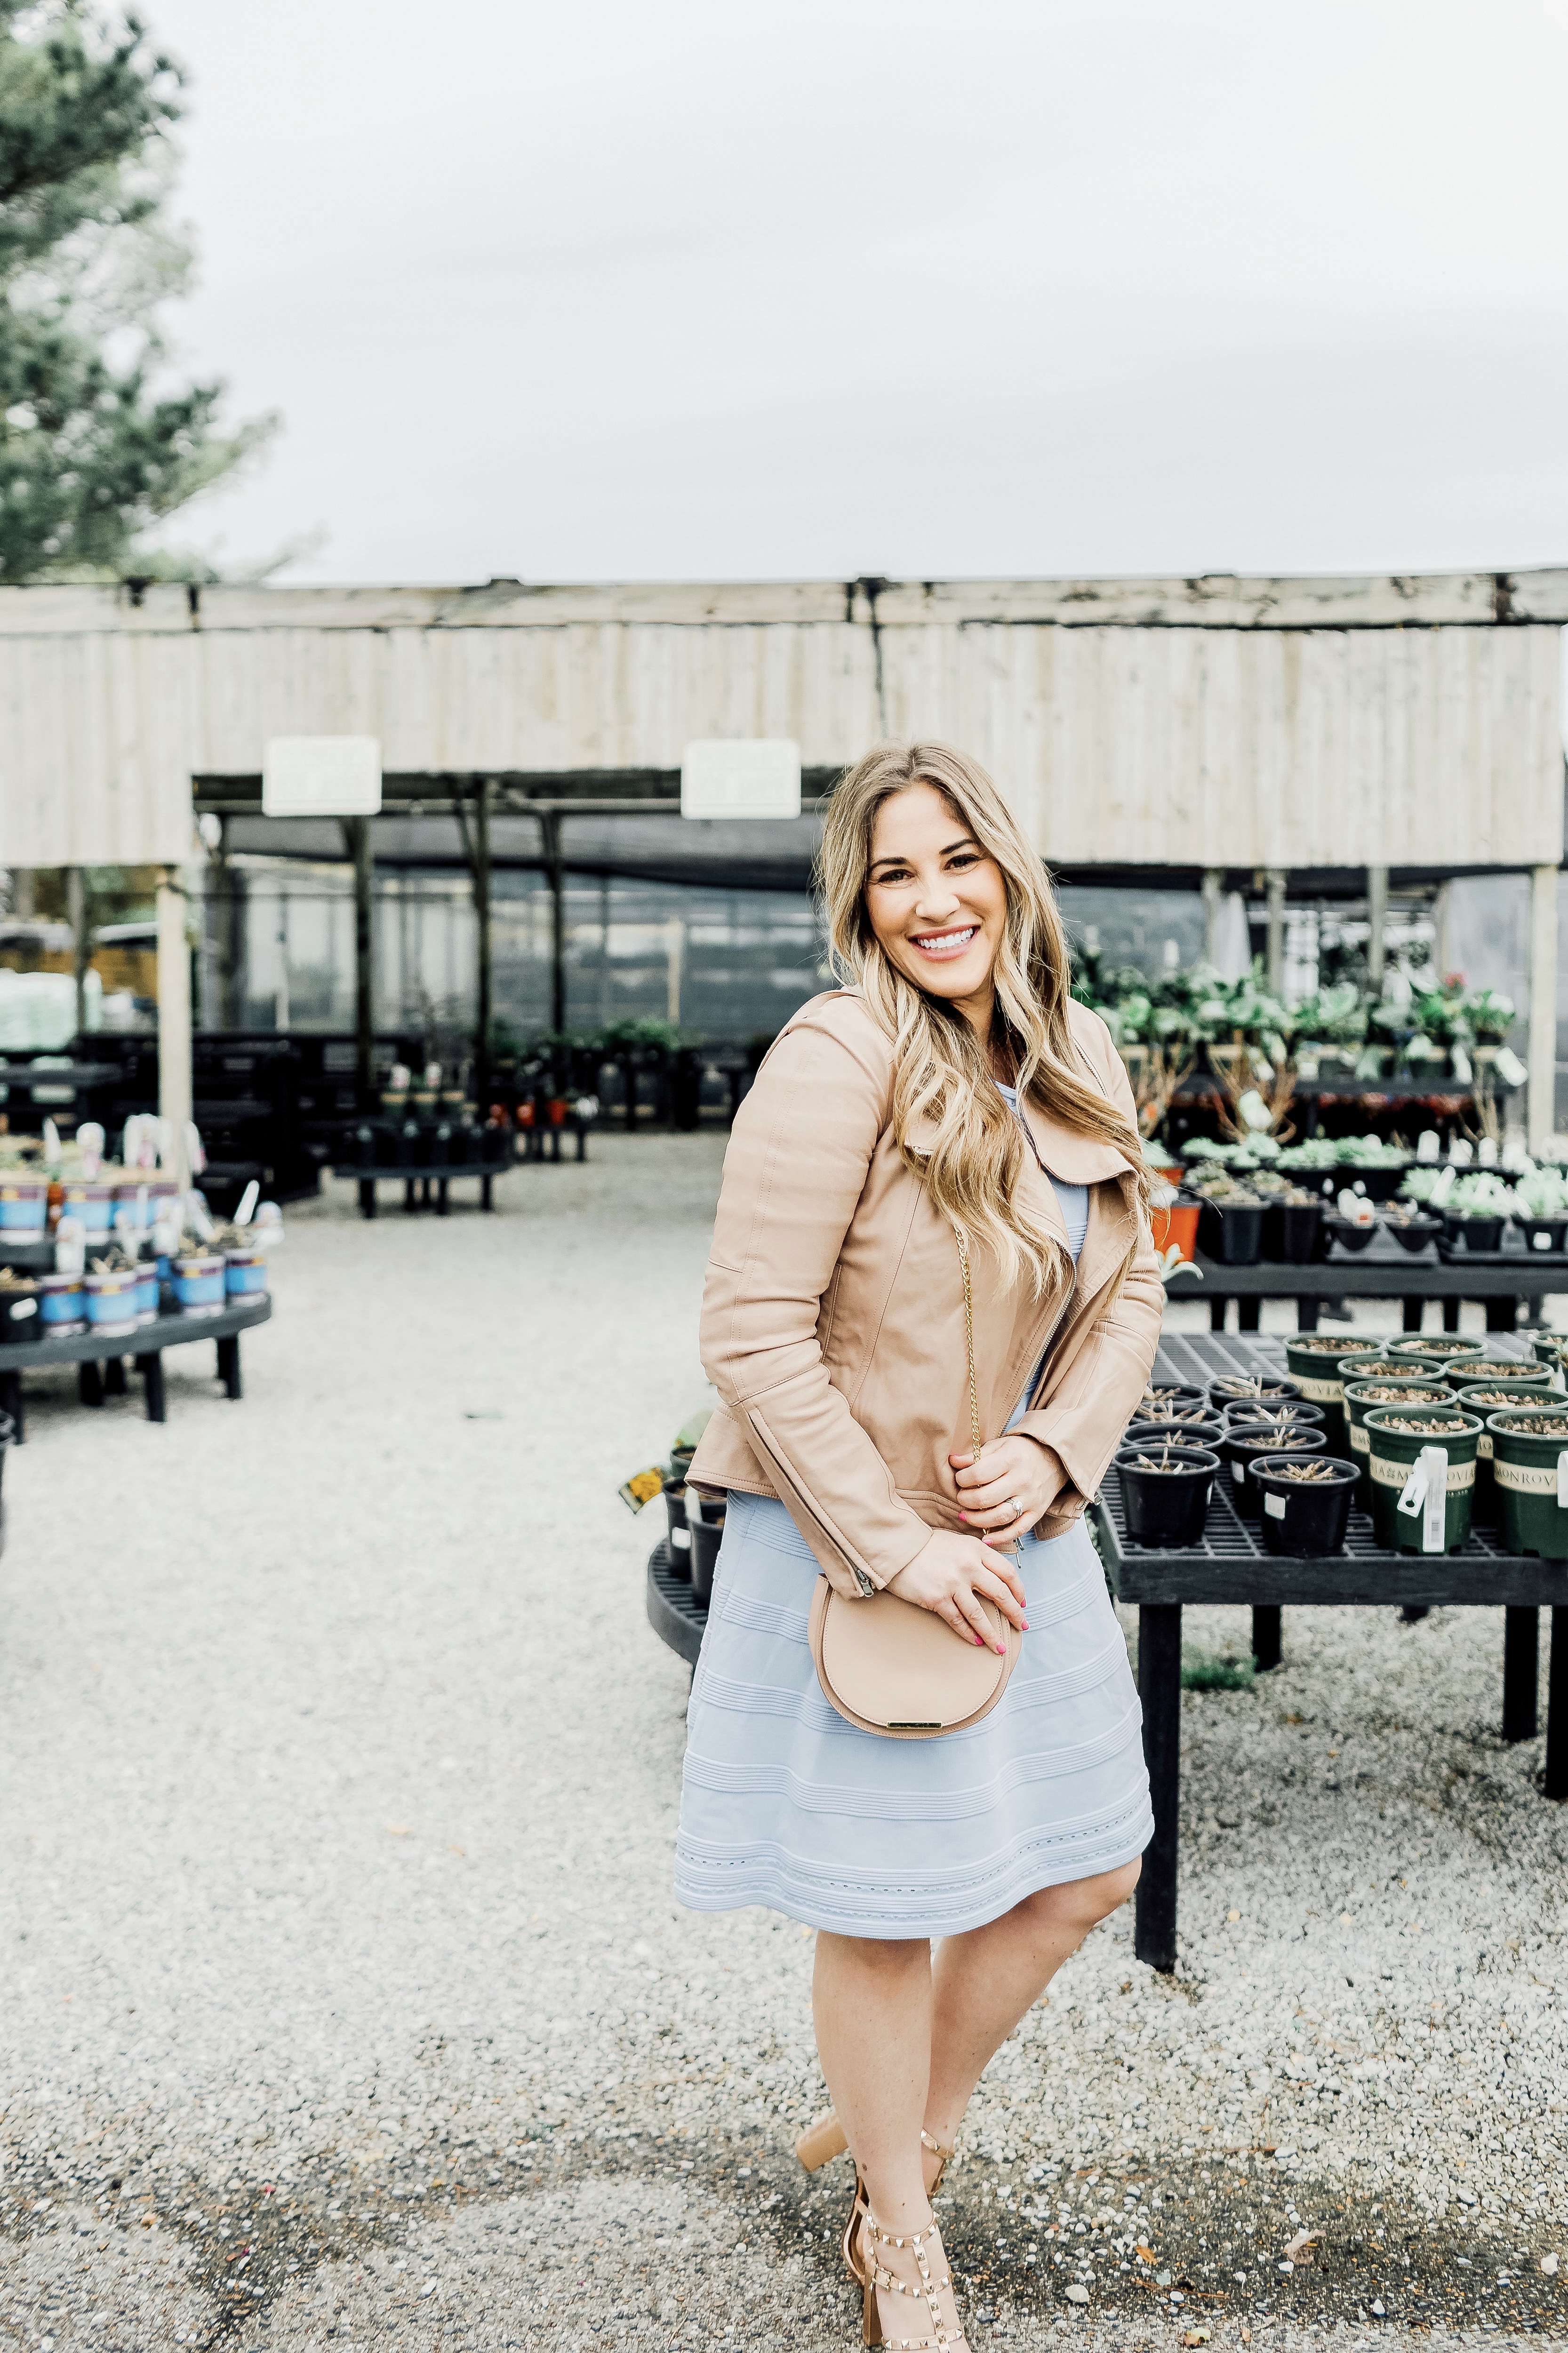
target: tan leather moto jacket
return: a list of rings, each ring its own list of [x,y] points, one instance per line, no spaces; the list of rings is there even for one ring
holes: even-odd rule
[[[853,991],[821,996],[802,1008],[773,1044],[737,1114],[726,1155],[701,1317],[701,1360],[721,1398],[689,1474],[699,1486],[781,1498],[836,1588],[851,1597],[881,1588],[915,1557],[935,1528],[957,1528],[957,1490],[946,1457],[970,1442],[961,1266],[953,1230],[899,1155],[891,1132],[891,1048]],[[1163,1291],[1131,1169],[1120,1153],[1048,1120],[1032,1104],[1028,1120],[1047,1166],[1062,1180],[1089,1186],[1089,1222],[1074,1282],[1003,1293],[987,1251],[972,1251],[975,1362],[982,1433],[1000,1435],[1051,1341],[1049,1358],[1020,1429],[1055,1450],[1072,1481],[1036,1533],[1059,1535],[1095,1492],[1149,1375],[1160,1331]],[[1075,1002],[1072,1031],[1087,1072],[1132,1117],[1128,1077],[1102,1021]],[[1066,1235],[1053,1187],[1028,1155],[1022,1176],[1040,1216]],[[1114,1282],[1133,1244],[1135,1258],[1119,1293]]]

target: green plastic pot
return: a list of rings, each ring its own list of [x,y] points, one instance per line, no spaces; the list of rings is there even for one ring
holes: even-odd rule
[[[1553,1333],[1536,1335],[1531,1345],[1537,1362],[1550,1368],[1555,1377],[1563,1377],[1568,1365],[1568,1335]]]
[[[1332,1455],[1343,1457],[1349,1445],[1343,1405],[1342,1365],[1345,1359],[1366,1354],[1366,1338],[1356,1338],[1308,1334],[1286,1341],[1287,1368],[1306,1399],[1323,1408],[1327,1451]]]
[[[1415,1357],[1417,1361],[1436,1366],[1460,1356],[1485,1356],[1488,1343],[1480,1339],[1461,1337],[1451,1333],[1439,1335],[1415,1335],[1392,1340],[1386,1345],[1385,1353],[1391,1357]]]
[[[1468,1356],[1450,1360],[1444,1368],[1444,1378],[1458,1400],[1466,1388],[1478,1383],[1483,1386],[1522,1383],[1531,1390],[1549,1392],[1552,1384],[1550,1367],[1529,1365],[1517,1358]]]
[[[1355,1463],[1359,1475],[1355,1502],[1358,1509],[1373,1511],[1373,1493],[1369,1469],[1370,1438],[1366,1426],[1366,1414],[1379,1405],[1398,1402],[1387,1394],[1390,1390],[1407,1395],[1413,1404],[1447,1405],[1453,1400],[1440,1379],[1431,1375],[1384,1376],[1360,1380],[1350,1377],[1356,1366],[1353,1359],[1344,1365],[1344,1407],[1348,1440],[1347,1459]]]
[[[1388,1406],[1369,1409],[1365,1421],[1370,1441],[1369,1467],[1375,1539],[1391,1549],[1426,1552],[1425,1513],[1411,1515],[1397,1509],[1399,1497],[1424,1447],[1441,1446],[1448,1454],[1442,1551],[1461,1547],[1469,1537],[1476,1463],[1483,1424],[1479,1418],[1455,1408]],[[1389,1429],[1389,1422],[1407,1417],[1426,1426],[1417,1432]]]
[[[1489,1417],[1486,1434],[1491,1439],[1500,1538],[1509,1552],[1532,1553],[1552,1560],[1568,1559],[1568,1507],[1558,1499],[1568,1491],[1561,1466],[1568,1450],[1568,1438],[1547,1430],[1545,1424],[1568,1425],[1568,1410],[1531,1407],[1521,1409],[1504,1409]]]
[[[1472,1517],[1478,1525],[1493,1525],[1499,1521],[1500,1509],[1494,1474],[1494,1450],[1489,1420],[1493,1413],[1510,1409],[1516,1402],[1521,1409],[1548,1406],[1552,1396],[1527,1372],[1520,1379],[1488,1381],[1479,1379],[1468,1390],[1455,1393],[1455,1403],[1482,1419],[1483,1428],[1479,1444]]]

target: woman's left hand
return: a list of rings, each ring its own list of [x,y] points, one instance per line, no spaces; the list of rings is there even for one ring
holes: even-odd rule
[[[985,1444],[977,1463],[968,1451],[949,1455],[958,1486],[961,1521],[988,1543],[1013,1543],[1036,1525],[1068,1482],[1065,1467],[1054,1451],[1029,1436],[1016,1433]]]

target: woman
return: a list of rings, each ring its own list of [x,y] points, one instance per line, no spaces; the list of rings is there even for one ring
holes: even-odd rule
[[[1152,1826],[1136,1694],[1098,1559],[1081,1518],[1147,1381],[1163,1306],[1131,1090],[1103,1023],[1071,999],[1065,939],[1043,869],[1000,793],[974,761],[942,745],[883,744],[844,778],[832,800],[820,859],[836,964],[847,985],[805,1005],[776,1039],[737,1116],[723,1174],[702,1313],[702,1358],[721,1398],[689,1471],[694,1485],[729,1496],[714,1595],[690,1705],[677,1868],[678,1894],[697,1909],[764,1904],[817,1929],[813,2010],[824,2076],[858,2172],[844,2254],[864,2292],[866,2343],[961,2347],[964,2342],[930,2200],[984,2067],[1089,1930],[1131,1894]],[[818,1569],[848,1601],[883,1588],[941,1617],[958,1638],[1004,1647],[983,1600],[1028,1634],[1000,1700],[978,1723],[930,1739],[885,1738],[848,1722],[825,1698],[807,1644],[807,1614]],[[971,1454],[963,1261],[968,1255],[981,1457]],[[801,2145],[807,2163],[842,2145],[831,2121]]]

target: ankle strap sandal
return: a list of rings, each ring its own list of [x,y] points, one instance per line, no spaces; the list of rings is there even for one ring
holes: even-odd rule
[[[951,2272],[937,2226],[901,2238],[886,2232],[868,2211],[861,2229],[866,2261],[863,2343],[898,2353],[969,2353],[967,2339],[957,2314]],[[903,2327],[923,2326],[928,2333],[905,2335]]]
[[[924,2149],[937,2156],[939,2162],[936,2173],[928,2189],[928,2196],[933,2199],[941,2188],[948,2163],[955,2157],[955,2146],[940,2144],[929,2132],[922,2128],[920,2137],[921,2145]]]

